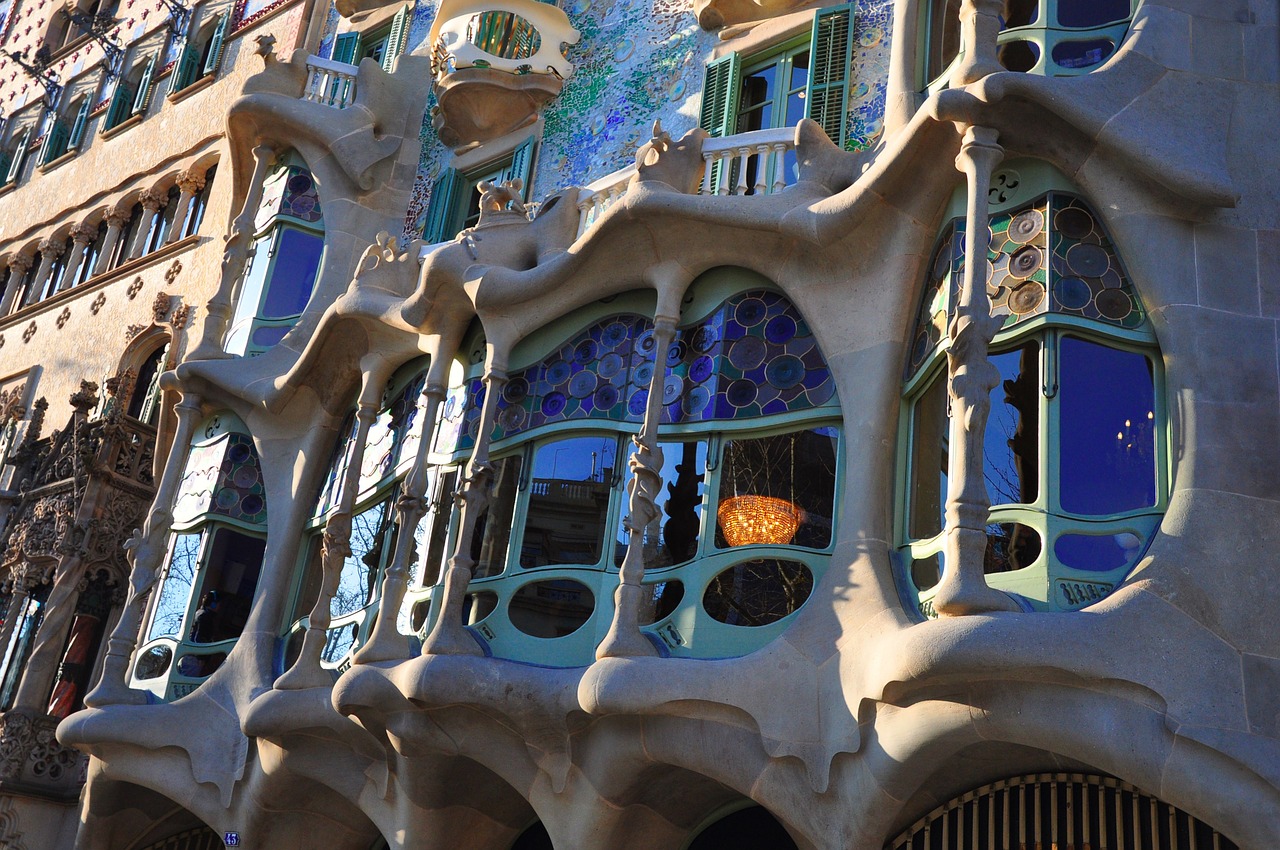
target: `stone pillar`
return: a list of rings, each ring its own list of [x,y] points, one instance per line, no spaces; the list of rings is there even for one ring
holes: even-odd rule
[[[129,590],[124,607],[109,640],[100,681],[85,699],[86,706],[94,708],[112,704],[146,701],[143,694],[128,687],[130,662],[136,643],[145,601],[155,584],[167,553],[169,532],[173,521],[172,509],[190,450],[190,443],[201,414],[201,396],[185,392],[175,409],[178,421],[172,447],[143,529],[136,529],[125,544],[131,567]]]
[[[185,171],[177,177],[176,184],[180,191],[177,210],[172,223],[170,231],[165,240],[165,244],[170,244],[179,240],[190,215],[192,199],[205,187],[206,180],[204,172]]]
[[[67,246],[66,240],[61,241],[49,239],[39,241],[38,248],[41,254],[41,263],[26,295],[22,306],[28,306],[36,303],[41,300],[49,280],[54,262],[61,257]]]
[[[274,687],[281,690],[297,690],[332,686],[332,679],[320,665],[331,618],[331,601],[337,590],[346,557],[350,556],[351,513],[359,483],[359,477],[369,430],[376,418],[386,375],[365,372],[357,411],[356,426],[337,500],[336,508],[327,521],[323,535],[321,562],[322,575],[321,588],[309,617],[302,648],[295,664],[277,680]],[[402,526],[403,534],[411,535],[411,530]]]
[[[497,402],[509,377],[505,370],[494,365],[496,359],[492,351],[483,381],[485,390],[474,449],[465,476],[454,498],[462,506],[455,548],[445,572],[440,616],[423,644],[423,655],[484,655],[481,646],[462,625],[462,607],[472,575],[475,562],[471,555],[471,542],[481,515],[488,509],[494,472],[489,456],[489,446],[495,422]]]
[[[959,12],[961,28],[961,41],[965,54],[953,69],[948,84],[953,88],[958,88],[981,79],[987,75],[1005,70],[998,60],[997,47],[997,37],[1000,31],[1000,16],[1003,6],[1002,0],[962,0]]]
[[[990,409],[990,392],[1000,383],[1000,373],[989,358],[989,344],[1003,324],[1003,316],[992,316],[986,277],[989,238],[988,196],[992,172],[1003,158],[1003,149],[997,144],[998,132],[987,127],[968,127],[955,166],[967,175],[968,197],[965,238],[965,270],[956,311],[949,328],[951,343],[948,353],[949,393],[951,404],[943,574],[933,600],[935,610],[942,616],[1021,610],[1013,598],[986,585],[984,569],[990,503],[984,478],[984,436]]]
[[[150,234],[151,224],[156,215],[167,205],[168,199],[167,194],[147,190],[140,193],[139,200],[143,206],[142,220],[134,236],[133,244],[129,248],[128,259],[135,259],[142,256]]]
[[[69,288],[74,285],[75,278],[86,257],[88,248],[96,238],[98,233],[98,227],[80,223],[71,229],[70,234],[72,241],[71,254],[67,262],[64,278],[64,288]]]
[[[25,254],[19,254],[10,258],[8,265],[8,274],[3,297],[0,301],[0,317],[5,316],[14,311],[19,292],[23,279],[33,263],[33,257]]]
[[[260,144],[252,150],[255,161],[246,197],[226,239],[219,286],[214,295],[206,305],[207,316],[201,341],[187,356],[187,360],[208,359],[227,356],[221,347],[232,313],[232,295],[236,285],[243,273],[253,235],[255,218],[262,199],[263,185],[269,167],[275,156],[275,148],[266,144]]]
[[[409,568],[407,563],[413,548],[414,532],[427,510],[426,493],[428,485],[428,458],[440,405],[447,391],[442,379],[435,374],[438,370],[446,377],[451,357],[443,358],[433,357],[433,366],[419,403],[419,415],[423,417],[423,432],[412,468],[405,480],[404,491],[396,503],[399,533],[393,556],[384,576],[380,604],[375,627],[368,642],[358,650],[353,659],[353,663],[368,663],[408,658],[408,641],[398,632],[397,621],[408,585]]]
[[[130,209],[114,207],[106,211],[105,217],[108,227],[102,248],[93,272],[94,275],[102,274],[110,268],[110,261],[123,229],[130,219]]]

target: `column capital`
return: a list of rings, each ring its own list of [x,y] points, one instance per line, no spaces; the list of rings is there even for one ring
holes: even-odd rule
[[[113,206],[107,209],[104,217],[109,226],[122,227],[131,219],[131,211],[130,207]]]
[[[65,252],[67,245],[66,239],[47,238],[41,240],[38,244],[38,248],[43,258],[51,258],[55,259],[61,256]]]
[[[193,195],[204,189],[206,184],[206,179],[205,172],[188,170],[179,174],[175,182],[180,191],[184,194]]]
[[[168,202],[168,197],[167,193],[151,190],[144,190],[139,195],[139,201],[145,209],[151,212],[157,212],[165,207]]]
[[[68,233],[74,243],[86,246],[94,241],[98,234],[98,226],[85,223],[74,225]]]
[[[8,266],[11,270],[16,269],[21,273],[28,271],[34,263],[34,256],[29,254],[17,254],[8,259]]]

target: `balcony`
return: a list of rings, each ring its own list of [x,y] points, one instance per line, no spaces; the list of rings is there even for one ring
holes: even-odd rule
[[[559,94],[564,80],[573,74],[573,66],[562,53],[564,46],[577,43],[581,37],[560,8],[532,0],[444,0],[428,38],[433,47],[434,92],[438,102],[432,121],[441,141],[460,152],[535,123],[542,108]]]
[[[357,67],[314,55],[309,55],[306,60],[307,68],[307,80],[303,95],[304,100],[339,109],[345,108],[355,101]]]

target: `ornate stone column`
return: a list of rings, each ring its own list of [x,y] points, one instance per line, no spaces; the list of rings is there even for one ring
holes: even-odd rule
[[[139,199],[143,208],[143,220],[134,235],[133,243],[129,248],[128,259],[135,259],[142,256],[151,231],[151,225],[154,219],[167,204],[168,200],[167,194],[147,190],[140,193]]]
[[[236,285],[243,273],[253,235],[255,217],[262,200],[263,184],[269,167],[275,156],[275,149],[266,143],[253,148],[254,169],[249,181],[246,197],[226,239],[221,272],[221,279],[217,290],[206,306],[207,315],[200,343],[187,356],[187,360],[207,359],[225,356],[222,347],[222,341],[233,311],[232,298]]]
[[[106,211],[104,218],[108,225],[100,255],[97,260],[93,273],[95,275],[101,274],[110,268],[110,262],[123,229],[127,224],[130,218],[130,209],[114,207]]]
[[[189,454],[192,436],[201,416],[201,396],[185,392],[176,407],[177,423],[173,444],[143,529],[136,529],[125,544],[131,567],[129,590],[124,607],[109,640],[100,681],[84,700],[87,707],[99,707],[112,704],[145,701],[143,694],[128,687],[130,661],[135,647],[145,602],[157,579],[167,553],[169,532],[173,521],[172,508]]]
[[[0,300],[0,317],[5,316],[14,311],[22,281],[34,261],[32,255],[18,254],[10,258],[8,265],[8,274],[2,300]]]
[[[1021,609],[1011,597],[986,585],[984,563],[987,541],[986,529],[990,505],[984,477],[984,436],[990,409],[990,393],[1000,382],[1000,372],[989,360],[988,347],[1003,323],[1002,316],[992,316],[986,277],[989,240],[988,196],[992,172],[1003,158],[1003,149],[997,144],[998,132],[987,127],[968,127],[955,166],[967,175],[968,200],[965,236],[965,270],[956,311],[949,328],[951,343],[948,353],[949,389],[951,404],[943,574],[933,601],[936,612],[945,616]]]
[[[79,224],[72,228],[69,234],[72,240],[71,254],[68,259],[64,276],[64,288],[69,288],[74,285],[75,278],[86,257],[88,249],[97,236],[99,228],[86,224]]]
[[[473,454],[455,500],[462,506],[455,548],[445,572],[440,616],[424,643],[422,653],[441,655],[484,655],[481,646],[462,625],[462,607],[472,575],[475,562],[471,555],[471,542],[480,518],[488,508],[494,472],[489,456],[489,447],[495,422],[497,402],[509,377],[505,370],[494,366],[495,358],[491,352],[484,380],[485,391]]]
[[[396,504],[399,533],[392,559],[383,578],[381,597],[376,624],[368,642],[358,650],[353,659],[353,663],[366,663],[407,658],[408,641],[397,631],[397,619],[408,585],[409,568],[408,563],[414,540],[413,532],[427,511],[426,493],[429,484],[428,457],[440,406],[447,390],[438,371],[447,377],[448,366],[452,359],[435,357],[419,405],[419,415],[423,417],[423,432],[416,458],[405,480],[404,489]],[[436,369],[437,362],[442,363],[442,368]]]
[[[356,413],[356,430],[351,443],[335,509],[326,522],[322,540],[321,564],[322,574],[321,588],[308,619],[308,626],[300,653],[293,666],[276,681],[274,687],[282,691],[332,686],[333,678],[320,666],[331,618],[331,601],[337,590],[345,560],[351,553],[350,544],[352,509],[359,485],[359,478],[369,429],[376,419],[386,375],[366,372]],[[402,526],[401,537],[409,532]]]
[[[42,299],[55,261],[61,257],[67,246],[66,240],[43,239],[39,242],[38,247],[41,254],[41,262],[30,288],[27,292],[22,306],[28,306],[36,303]]]
[[[961,41],[965,54],[953,69],[948,84],[953,88],[958,88],[981,79],[987,75],[1005,70],[998,60],[996,39],[1000,31],[1000,16],[1003,6],[1002,0],[963,0],[959,12],[961,28]]]
[[[192,199],[206,186],[206,180],[204,172],[185,171],[177,177],[176,184],[180,191],[177,209],[170,230],[164,244],[170,244],[179,240],[190,215]]]

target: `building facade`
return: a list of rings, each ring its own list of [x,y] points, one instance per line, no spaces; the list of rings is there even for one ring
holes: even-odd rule
[[[1270,848],[1280,836],[1280,645],[1270,618],[1269,541],[1280,532],[1274,436],[1280,423],[1280,208],[1273,129],[1280,124],[1280,7],[1272,0],[860,0],[856,3],[471,0],[255,4],[229,8],[76,9],[7,10],[15,71],[5,91],[8,191],[0,194],[7,513],[0,836],[14,847],[199,850],[216,847],[489,848]]]

